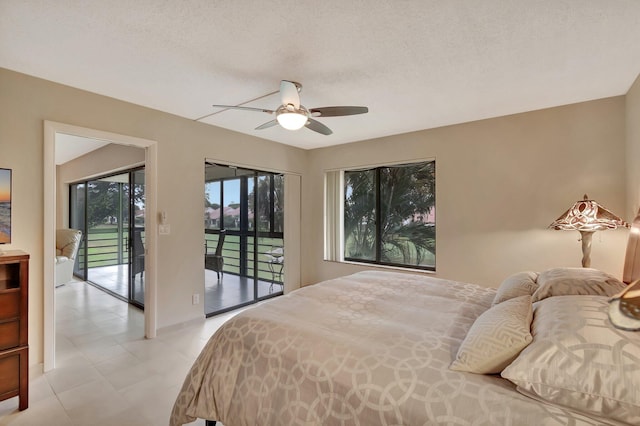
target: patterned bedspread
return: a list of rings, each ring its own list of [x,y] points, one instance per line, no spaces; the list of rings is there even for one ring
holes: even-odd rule
[[[533,425],[602,424],[579,414],[533,400],[517,392],[513,384],[499,377],[452,371],[448,368],[468,330],[476,318],[490,306],[496,291],[475,285],[404,273],[367,271],[309,286],[244,311],[231,319],[212,336],[188,374],[173,408],[170,425],[175,426],[200,418],[220,421],[225,425],[420,425],[443,424],[468,425]]]

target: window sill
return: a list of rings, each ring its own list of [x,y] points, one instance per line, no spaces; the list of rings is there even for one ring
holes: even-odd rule
[[[325,258],[324,262],[357,266],[368,269],[382,269],[398,271],[400,272],[415,273],[431,275],[436,274],[435,270],[430,270],[413,268],[397,266],[388,265],[384,265],[372,263],[359,262],[343,260],[339,261],[327,260]]]

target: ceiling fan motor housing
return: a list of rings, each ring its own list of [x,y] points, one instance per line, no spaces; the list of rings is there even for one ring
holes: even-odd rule
[[[285,105],[281,105],[276,111],[276,119],[282,127],[288,130],[297,130],[305,126],[309,118],[309,111],[305,107],[301,105],[297,108],[292,104]]]

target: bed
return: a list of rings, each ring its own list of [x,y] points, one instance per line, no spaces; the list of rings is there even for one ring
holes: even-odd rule
[[[640,334],[614,328],[606,317],[610,298],[627,285],[603,271],[586,268],[556,268],[540,272],[524,271],[506,278],[497,289],[420,275],[397,272],[366,271],[305,287],[242,312],[225,323],[209,340],[186,377],[173,408],[170,425],[178,426],[198,418],[221,422],[224,426],[245,425],[562,425],[640,424]],[[639,271],[625,267],[625,281],[636,278]]]

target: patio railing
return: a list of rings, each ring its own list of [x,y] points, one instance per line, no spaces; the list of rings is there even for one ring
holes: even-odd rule
[[[271,282],[282,283],[283,277],[283,263],[275,264],[271,262],[268,253],[273,250],[283,247],[284,243],[283,238],[266,238],[258,237],[257,253],[258,253],[257,263],[258,279]],[[231,235],[227,234],[224,241],[223,249],[224,265],[223,269],[225,273],[240,274],[241,270],[241,244],[239,235]],[[246,271],[245,275],[251,278],[254,278],[254,237],[247,237]],[[214,254],[218,239],[218,234],[205,233],[205,238],[206,254]]]
[[[88,253],[87,260],[89,268],[127,264],[129,255],[128,232],[123,232],[119,236],[117,230],[108,229],[91,229],[87,235]],[[267,254],[272,250],[283,247],[283,238],[259,238],[257,250],[258,255],[257,264],[258,278],[265,281],[281,283],[283,278],[282,270],[283,264],[273,264]],[[241,252],[240,235],[227,235],[223,246],[224,268],[224,273],[240,274],[241,268]],[[247,237],[247,259],[246,276],[254,278],[254,264],[253,237]],[[218,234],[204,233],[206,250],[209,255],[214,252],[217,244]],[[79,262],[82,266],[85,261],[83,248],[79,252]],[[144,230],[141,234],[144,243],[145,237]],[[204,268],[204,257],[202,261]]]

